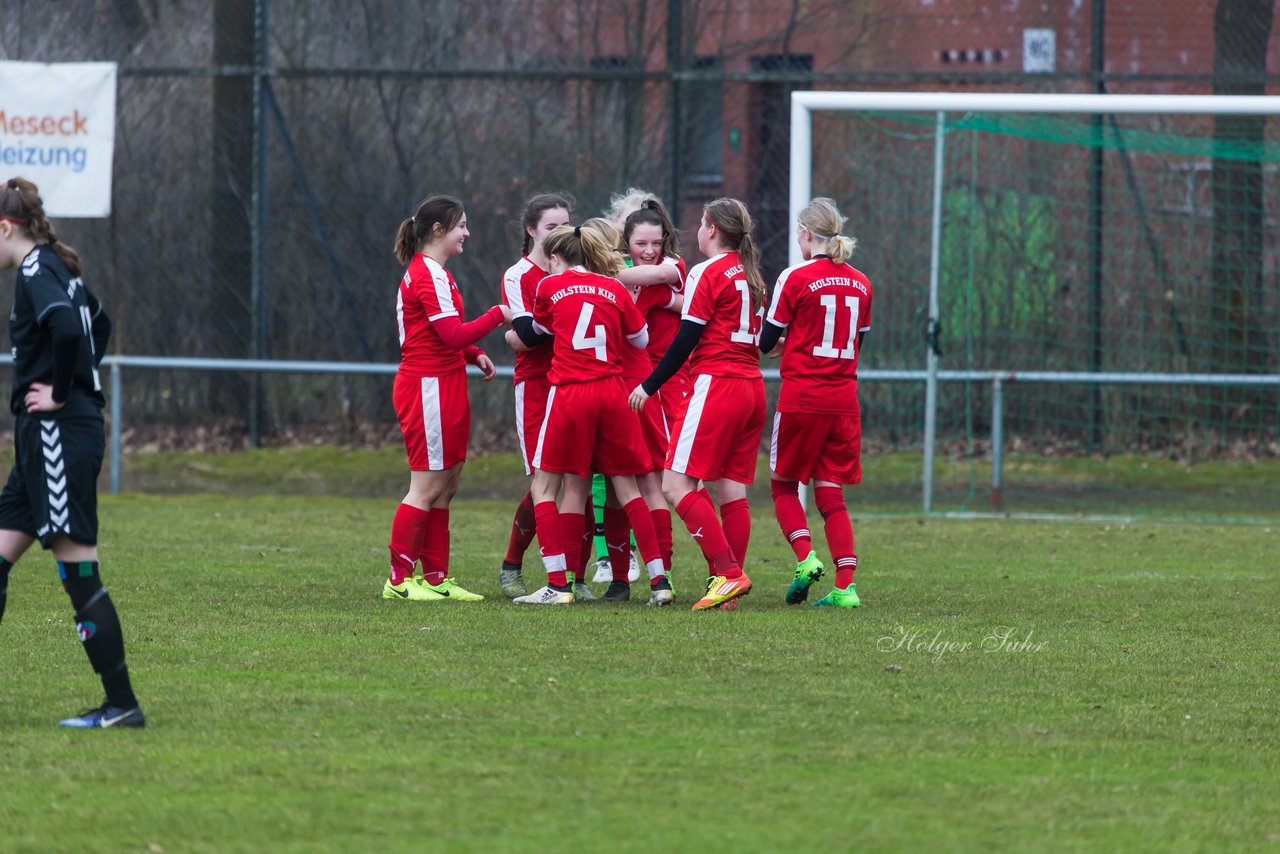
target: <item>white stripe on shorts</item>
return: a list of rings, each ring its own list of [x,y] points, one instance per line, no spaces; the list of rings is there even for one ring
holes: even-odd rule
[[[421,390],[423,422],[428,461],[428,470],[439,471],[445,468],[444,461],[443,434],[439,379],[435,377],[422,377],[421,382]]]
[[[529,459],[526,448],[525,425],[524,416],[525,382],[516,383],[514,389],[515,399],[516,429],[521,456],[527,476],[532,474],[527,460]]]
[[[552,385],[549,391],[543,420],[539,432],[538,440],[533,461],[533,468],[537,469],[541,468],[541,461],[547,427],[550,420],[550,416],[556,388]]]
[[[701,374],[696,377],[675,449],[671,469],[685,475],[712,378],[710,374]]]
[[[776,473],[777,456],[778,446],[778,438],[781,413],[776,411],[772,429],[770,445],[770,470]]]

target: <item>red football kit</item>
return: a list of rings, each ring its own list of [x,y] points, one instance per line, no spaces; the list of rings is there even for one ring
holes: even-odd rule
[[[461,295],[451,273],[430,257],[420,252],[411,259],[399,287],[397,298],[397,323],[402,356],[393,391],[393,401],[405,440],[411,471],[444,470],[465,460],[470,428],[470,410],[464,366],[481,352],[471,345],[497,326],[502,316],[492,310],[476,320],[462,347],[454,336],[464,311]]]
[[[627,407],[628,388],[622,383],[622,348],[636,348],[633,340],[642,340],[647,328],[644,319],[624,285],[615,279],[576,268],[545,278],[539,283],[533,308],[533,320],[537,331],[554,336],[546,413],[539,434],[532,466],[545,471],[571,473],[587,478],[594,470],[606,475],[635,475],[650,471],[638,417]]]
[[[681,320],[681,312],[671,307],[675,300],[675,294],[683,293],[688,274],[684,259],[667,255],[660,263],[674,266],[679,274],[678,283],[669,286],[659,285],[642,287],[638,304],[649,326],[649,342],[647,349],[651,367],[657,367],[679,329]],[[690,385],[690,370],[687,362],[665,383],[658,393],[662,416],[668,429],[682,416]],[[649,413],[649,407],[645,407],[645,414]],[[661,452],[665,459],[666,448]]]
[[[514,377],[517,434],[527,474],[531,473],[536,441],[545,412],[547,395],[550,387],[548,376],[552,359],[552,348],[548,345],[516,353]],[[503,278],[503,301],[511,309],[513,317],[531,316],[538,283],[549,274],[527,257],[523,257],[506,271]]]
[[[860,481],[860,417],[857,396],[857,335],[870,329],[872,289],[867,277],[846,263],[836,264],[825,256],[819,256],[782,272],[775,287],[767,321],[786,330],[780,366],[782,381],[774,422],[770,454],[771,469],[780,477],[807,483],[811,478],[844,484]]]
[[[759,441],[765,417],[765,395],[757,346],[763,307],[752,309],[750,290],[737,252],[725,252],[692,268],[686,280],[682,318],[704,325],[704,330],[688,361],[693,379],[685,410],[671,430],[672,439],[666,462],[668,469],[709,482],[723,478],[750,485],[754,480]]]

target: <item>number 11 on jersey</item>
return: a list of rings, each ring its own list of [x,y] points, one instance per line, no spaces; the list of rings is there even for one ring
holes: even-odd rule
[[[849,311],[848,335],[847,341],[842,349],[836,349],[835,341],[837,313],[840,309],[837,295],[828,294],[821,296],[819,301],[824,310],[824,323],[822,344],[814,347],[812,352],[815,357],[847,359],[852,361],[856,356],[856,339],[859,316],[859,298],[852,296],[843,296],[843,305]]]

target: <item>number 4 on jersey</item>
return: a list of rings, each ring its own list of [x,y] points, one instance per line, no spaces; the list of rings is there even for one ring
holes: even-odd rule
[[[587,335],[594,309],[592,303],[584,303],[572,338],[572,345],[577,350],[594,350],[593,357],[602,362],[608,361],[606,347],[607,340],[606,327],[602,324],[597,324],[590,330],[593,334],[588,338]]]
[[[837,296],[829,294],[820,297],[820,303],[824,310],[824,327],[822,343],[814,347],[812,352],[815,357],[834,358],[852,360],[856,355],[856,339],[859,315],[859,298],[852,296],[843,296],[843,302],[849,313],[848,330],[848,341],[842,349],[835,348],[835,338],[837,314],[840,309]]]

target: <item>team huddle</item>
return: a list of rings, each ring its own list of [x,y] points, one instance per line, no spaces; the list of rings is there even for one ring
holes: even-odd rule
[[[707,562],[706,587],[692,610],[734,609],[753,586],[744,570],[752,526],[746,489],[753,483],[767,407],[760,355],[780,353],[781,386],[770,437],[771,490],[776,518],[797,559],[786,599],[801,604],[827,567],[814,552],[798,485],[811,483],[835,569],[835,585],[815,606],[857,607],[855,539],[841,487],[859,482],[861,434],[855,371],[863,337],[870,327],[872,288],[866,277],[847,263],[856,241],[841,233],[846,221],[831,199],[815,198],[799,215],[797,240],[804,262],[781,272],[769,297],[759,266],[749,211],[738,199],[720,198],[703,207],[697,247],[709,259],[687,270],[671,218],[657,197],[631,190],[615,200],[610,215],[571,225],[572,201],[558,194],[536,194],[525,207],[523,255],[504,275],[502,304],[465,323],[461,292],[445,264],[462,250],[469,234],[463,203],[449,196],[429,196],[399,228],[395,252],[406,268],[396,301],[401,357],[393,398],[409,458],[410,488],[393,518],[385,599],[474,601],[484,598],[461,587],[449,572],[449,511],[469,442],[470,414],[465,367],[474,364],[489,381],[497,375],[492,360],[476,343],[500,326],[511,326],[504,338],[515,351],[516,430],[531,485],[516,510],[499,578],[503,593],[519,604],[562,605],[596,599],[586,580],[599,499],[611,578],[604,601],[628,601],[637,564],[648,574],[648,605],[674,603],[672,506]],[[530,594],[524,582],[523,557],[537,536],[547,583]],[[592,489],[593,477],[604,482],[603,494]]]

